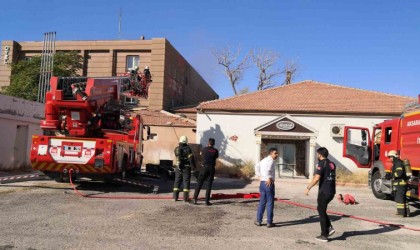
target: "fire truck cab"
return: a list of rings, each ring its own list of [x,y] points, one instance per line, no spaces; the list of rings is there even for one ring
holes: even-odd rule
[[[408,179],[409,189],[407,194],[410,198],[419,199],[420,157],[420,96],[418,102],[408,105],[401,117],[390,120],[386,120],[374,126],[371,130],[367,128],[346,126],[343,143],[343,156],[350,159],[360,168],[370,168],[368,175],[368,183],[372,191],[376,198],[383,199],[391,198],[392,194],[392,181],[385,178],[386,174],[391,172],[393,163],[388,157],[389,150],[397,150],[401,160],[409,160],[412,174]]]

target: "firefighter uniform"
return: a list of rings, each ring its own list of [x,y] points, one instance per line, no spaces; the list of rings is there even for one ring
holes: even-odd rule
[[[201,168],[198,179],[198,183],[194,193],[193,201],[194,199],[194,204],[197,204],[197,198],[205,180],[207,183],[206,195],[205,197],[206,205],[211,205],[210,201],[210,197],[213,181],[214,180],[216,160],[219,155],[218,150],[214,146],[215,141],[210,137],[208,146],[203,149],[201,153],[204,159],[202,168]]]
[[[406,217],[410,214],[406,196],[407,188],[407,177],[403,161],[399,159],[395,153],[395,156],[388,154],[388,156],[391,156],[393,162],[392,173],[391,172],[395,200],[397,208],[397,214]]]
[[[183,182],[183,200],[188,203],[189,197],[191,174],[191,169],[195,169],[195,163],[193,153],[190,147],[187,143],[189,143],[185,136],[181,136],[179,145],[174,150],[176,158],[175,169],[176,167],[175,175],[175,179],[173,191],[173,197],[175,201],[177,201],[181,190],[181,182]]]

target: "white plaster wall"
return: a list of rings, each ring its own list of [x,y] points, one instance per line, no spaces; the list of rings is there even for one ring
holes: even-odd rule
[[[220,151],[220,158],[232,163],[238,160],[245,160],[252,159],[255,163],[258,159],[257,150],[256,138],[254,134],[254,129],[281,116],[281,114],[275,115],[256,115],[199,113],[197,116],[197,142],[204,146],[207,142],[208,138],[212,137],[216,139],[216,146]],[[330,136],[330,130],[331,124],[343,124],[347,126],[353,126],[366,127],[371,130],[374,124],[381,122],[385,119],[389,119],[393,117],[368,117],[328,116],[309,116],[288,114],[294,119],[315,129],[318,134],[316,140],[317,148],[323,146],[328,148],[332,160],[336,160],[337,164],[342,166],[353,172],[357,170],[357,166],[350,160],[342,157],[342,138],[334,138]],[[236,142],[229,139],[233,135],[239,136]]]
[[[44,104],[39,103],[8,96],[0,95],[0,169],[16,169],[25,164],[29,164],[29,155],[32,135],[36,134],[40,134],[43,132],[40,128],[40,120],[43,119],[44,113]],[[28,130],[26,150],[28,152],[25,159],[15,159],[14,155],[16,135],[18,125],[24,126],[28,126]]]
[[[203,146],[207,144],[209,138],[213,138],[216,140],[215,147],[219,149],[220,153],[220,159],[225,160],[230,163],[234,163],[239,160],[250,160],[257,161],[256,144],[256,139],[254,135],[254,129],[259,126],[272,120],[278,116],[266,116],[214,114],[197,114],[197,142]],[[237,141],[230,140],[229,138],[236,135],[238,137]]]
[[[349,159],[343,157],[343,138],[337,138],[331,137],[330,133],[331,125],[334,124],[343,124],[347,126],[351,126],[364,127],[369,128],[372,134],[372,127],[376,124],[381,122],[385,119],[389,119],[393,117],[359,117],[327,116],[316,117],[300,116],[292,116],[306,124],[307,124],[313,128],[318,130],[318,136],[316,139],[317,148],[322,147],[326,147],[329,151],[329,158],[337,163],[338,167],[342,166],[349,170],[353,172],[357,171],[358,169],[355,163]]]

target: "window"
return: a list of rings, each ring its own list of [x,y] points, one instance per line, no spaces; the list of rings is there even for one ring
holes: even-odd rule
[[[392,131],[392,127],[389,127],[385,129],[385,143],[387,144],[391,142]]]
[[[126,70],[128,71],[133,69],[137,66],[138,68],[139,64],[139,56],[134,55],[130,55],[126,57]]]

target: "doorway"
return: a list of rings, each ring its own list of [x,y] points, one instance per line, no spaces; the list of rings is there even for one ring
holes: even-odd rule
[[[295,144],[287,143],[267,143],[267,152],[271,147],[277,148],[279,155],[275,163],[276,163],[276,173],[277,177],[295,177],[296,175],[296,146]]]
[[[28,125],[17,125],[16,130],[16,135],[14,145],[14,167],[20,167],[25,164],[28,162],[26,161],[28,157],[27,153],[28,135]]]

